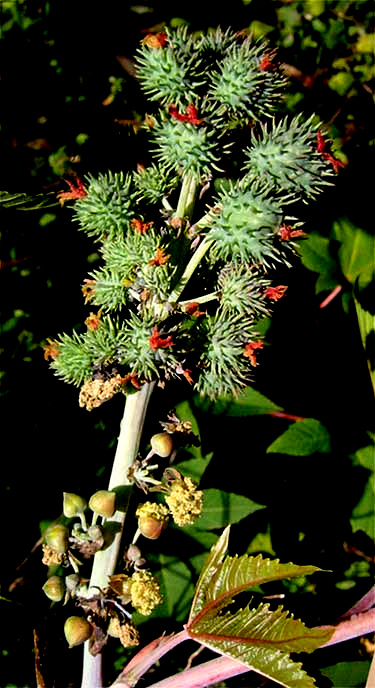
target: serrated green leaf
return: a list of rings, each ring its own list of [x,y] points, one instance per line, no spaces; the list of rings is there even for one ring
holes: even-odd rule
[[[251,514],[260,509],[265,507],[257,503],[244,496],[226,492],[214,488],[204,489],[203,508],[202,514],[196,522],[196,526],[202,530],[219,529],[223,528],[229,524],[236,523]]]
[[[195,397],[194,402],[197,407],[214,415],[223,415],[235,417],[239,417],[255,415],[262,415],[283,410],[282,408],[270,400],[262,394],[250,386],[236,398],[223,398],[215,402],[210,402],[207,398]]]
[[[329,639],[334,629],[322,630],[318,628],[312,629],[307,628],[303,622],[295,619],[280,605],[276,610],[271,610],[269,604],[260,603],[258,607],[241,609],[234,614],[228,612],[218,615],[207,614],[200,616],[199,620],[188,625],[189,633],[193,636],[210,636],[213,642],[229,641],[242,643],[246,645],[255,644],[265,645],[271,649],[276,649],[285,652],[312,652]]]
[[[292,425],[267,448],[267,453],[279,453],[297,456],[307,456],[316,452],[327,453],[330,451],[330,436],[326,428],[318,421],[314,419],[304,419],[306,420],[296,422]]]
[[[311,652],[324,643],[330,638],[334,629],[308,629],[301,621],[296,620],[280,607],[274,611],[270,610],[269,604],[261,604],[252,610],[249,606],[234,613],[221,611],[233,600],[235,595],[251,587],[281,578],[299,577],[320,570],[313,566],[299,566],[292,564],[282,564],[277,560],[264,559],[260,556],[225,557],[228,545],[229,528],[226,528],[211,552],[199,578],[186,630],[191,638],[217,652],[242,662],[252,669],[288,688],[314,688],[314,680],[307,675],[301,664],[293,662],[289,656],[289,652]]]
[[[22,210],[32,210],[55,206],[59,204],[55,193],[39,194],[35,196],[29,196],[25,193],[12,193],[5,191],[0,191],[0,205],[6,208],[13,207]]]
[[[368,234],[360,228],[356,227],[346,218],[343,218],[333,223],[332,230],[333,236],[335,240],[339,241],[341,245],[338,252],[338,256],[342,272],[347,280],[353,285],[360,276],[362,287],[371,281],[374,270],[374,250],[375,248],[374,237]]]
[[[213,452],[212,452],[203,457],[189,459],[174,465],[185,477],[185,475],[191,478],[195,481],[199,483],[209,463],[213,456]]]
[[[216,573],[225,556],[228,548],[229,534],[229,527],[227,527],[219,538],[216,543],[211,549],[204,567],[201,572],[197,583],[191,609],[189,619],[194,618],[199,611],[201,610],[205,603],[205,592],[212,576]]]
[[[217,569],[215,573],[211,573],[210,579],[202,592],[207,613],[211,613],[212,609],[217,610],[229,604],[234,596],[251,588],[263,585],[271,581],[295,578],[312,574],[320,570],[314,566],[301,566],[290,563],[283,564],[277,559],[264,559],[261,555],[255,556],[244,555],[240,557],[231,557],[227,556]]]

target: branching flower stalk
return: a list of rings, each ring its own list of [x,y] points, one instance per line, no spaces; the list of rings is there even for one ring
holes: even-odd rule
[[[138,644],[138,633],[131,623],[128,605],[148,616],[160,601],[158,586],[136,546],[139,536],[158,538],[170,516],[180,528],[193,523],[202,510],[202,493],[195,484],[170,466],[158,477],[159,459],[171,457],[171,435],[190,431],[172,415],[144,460],[137,455],[148,403],[154,385],[163,387],[174,377],[211,400],[240,394],[251,378],[263,345],[261,321],[271,316],[275,303],[286,294],[287,286],[277,282],[278,266],[291,266],[298,252],[298,241],[304,237],[303,222],[294,216],[294,208],[314,200],[333,180],[339,166],[331,153],[320,122],[313,115],[309,119],[276,117],[287,82],[267,44],[228,30],[189,35],[186,28],[146,35],[136,55],[138,81],[149,99],[152,113],[145,116],[143,125],[152,140],[150,163],[130,173],[109,172],[69,185],[71,190],[60,194],[60,202],[74,201],[74,218],[79,228],[96,242],[104,263],[84,280],[82,293],[91,310],[83,329],[46,341],[45,356],[56,375],[79,388],[79,405],[91,411],[120,393],[127,397],[109,488],[94,495],[87,506],[95,513],[90,527],[84,518],[85,502],[73,495],[65,495],[64,515],[81,520],[71,531],[60,524],[52,525],[45,538],[43,563],[72,566],[75,574],[49,584],[48,593],[54,601],[72,598],[85,615],[68,619],[66,637],[71,647],[86,641],[82,688],[102,688],[100,654],[109,634],[119,638],[125,647]],[[126,495],[137,486],[145,493],[158,491],[165,497],[165,506],[143,505],[136,536],[128,544],[125,572],[116,573],[127,506]],[[203,602],[198,593],[187,629],[201,643],[208,633]],[[95,558],[89,588],[82,585],[79,573],[81,563],[72,551]],[[279,611],[274,620],[280,632],[293,626],[304,637],[304,629]],[[267,621],[268,609],[264,605],[240,622],[248,631],[258,616]],[[284,669],[302,676],[301,688],[313,685],[289,660],[287,641]],[[211,617],[216,608],[215,595],[202,577],[197,590],[207,589]],[[271,657],[265,657],[270,666],[256,665],[278,681]],[[230,618],[223,635],[236,633]],[[222,651],[215,634],[210,647]],[[264,564],[277,576],[277,565]],[[154,464],[149,463],[154,453],[159,457]],[[307,637],[312,649],[318,642]],[[291,650],[301,651],[302,643]]]

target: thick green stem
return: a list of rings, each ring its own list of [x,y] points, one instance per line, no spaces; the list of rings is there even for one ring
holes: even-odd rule
[[[178,204],[175,215],[178,218],[191,220],[193,213],[199,184],[199,180],[196,175],[191,173],[184,175],[181,188]]]
[[[130,486],[128,472],[137,455],[149,400],[155,383],[149,383],[144,385],[140,391],[127,396],[123,418],[121,422],[119,436],[108,489],[118,491],[120,496],[124,486]],[[108,582],[108,577],[114,573],[118,558],[127,508],[126,500],[107,524],[110,528],[113,535],[110,545],[95,555],[89,587],[93,595],[98,594],[98,588],[105,588]],[[89,645],[86,641],[84,648],[83,674],[81,688],[102,688],[101,655],[92,656],[89,651]]]
[[[213,241],[205,238],[200,244],[192,256],[185,269],[178,283],[173,291],[169,296],[168,301],[173,304],[177,302],[181,294],[190,278],[199,264],[203,257],[210,247]]]

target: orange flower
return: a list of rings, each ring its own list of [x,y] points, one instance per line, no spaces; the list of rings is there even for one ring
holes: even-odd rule
[[[84,282],[85,283],[83,287],[82,288],[82,292],[85,299],[85,304],[86,304],[94,297],[95,293],[95,287],[96,283],[95,280],[91,279],[85,279]]]
[[[152,350],[156,350],[162,348],[167,348],[175,345],[174,344],[171,335],[164,337],[160,335],[157,326],[155,326],[152,331],[152,334],[149,340],[149,345]]]
[[[282,241],[287,241],[293,238],[295,238],[301,236],[305,234],[301,229],[294,230],[292,226],[288,225],[282,225],[277,233]]]
[[[154,223],[152,222],[145,223],[139,219],[133,218],[130,223],[133,229],[140,234],[143,235],[152,227]]]
[[[159,247],[156,250],[154,257],[150,260],[148,261],[149,265],[159,266],[163,265],[167,263],[170,257],[170,255],[166,255],[164,249]]]
[[[260,340],[253,342],[249,342],[245,347],[243,355],[248,358],[249,358],[251,365],[256,366],[258,365],[256,358],[256,350],[262,349],[264,345],[262,341]]]
[[[199,309],[199,304],[196,302],[191,302],[186,304],[183,308],[184,312],[193,317],[198,317],[205,314],[204,312]]]
[[[81,179],[77,177],[75,180],[75,183],[67,179],[64,180],[68,185],[70,187],[70,191],[63,192],[59,192],[57,195],[59,202],[63,207],[65,201],[78,199],[87,196],[87,192]]]
[[[100,325],[101,311],[100,311],[96,314],[91,312],[89,316],[85,319],[85,324],[90,330],[94,331],[98,329]]]
[[[288,288],[287,286],[283,285],[279,285],[274,287],[269,287],[265,290],[265,294],[266,298],[271,299],[269,300],[277,301],[281,299],[285,294]]]
[[[167,34],[164,32],[159,32],[155,34],[149,33],[145,36],[142,42],[146,45],[151,48],[162,48],[167,44],[168,40]]]
[[[47,360],[50,358],[53,360],[60,354],[60,350],[59,345],[58,343],[49,338],[48,337],[46,345],[42,345],[42,347],[44,351],[44,359]]]

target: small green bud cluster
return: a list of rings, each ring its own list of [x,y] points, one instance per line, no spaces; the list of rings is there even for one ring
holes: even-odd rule
[[[277,119],[276,112],[287,82],[269,45],[229,30],[190,35],[186,28],[147,35],[136,54],[137,76],[155,111],[143,121],[152,142],[150,165],[126,174],[115,172],[87,178],[77,189],[74,210],[79,227],[98,243],[103,265],[85,278],[82,290],[86,303],[98,309],[86,318],[87,330],[63,335],[45,345],[45,355],[57,375],[80,388],[79,404],[91,411],[120,392],[127,394],[140,388],[146,382],[157,381],[162,387],[170,378],[184,379],[203,395],[213,398],[236,394],[250,381],[262,343],[258,325],[260,319],[270,317],[275,303],[285,294],[287,286],[277,283],[277,268],[282,265],[290,266],[297,251],[297,240],[303,237],[302,222],[292,215],[293,205],[312,200],[329,185],[340,164],[327,149],[320,124],[313,115],[305,121],[300,117]]]

